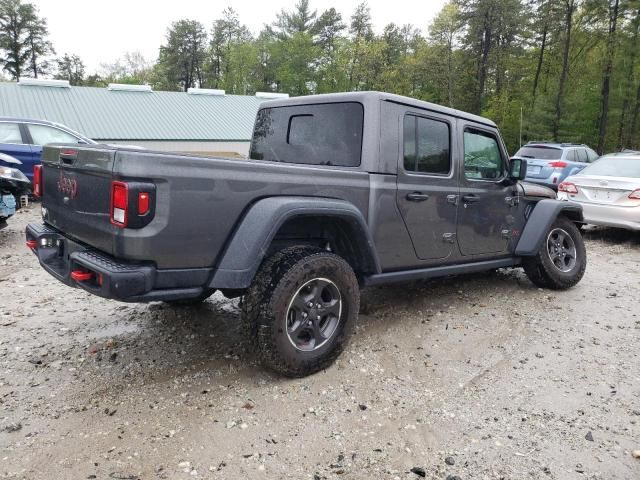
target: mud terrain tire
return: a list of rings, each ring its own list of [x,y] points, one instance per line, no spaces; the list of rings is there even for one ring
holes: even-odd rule
[[[360,292],[356,276],[350,265],[339,256],[315,247],[303,246],[293,246],[279,251],[264,261],[242,302],[242,318],[244,331],[262,363],[267,367],[288,377],[303,377],[327,368],[343,350],[356,322],[359,309]]]
[[[571,288],[577,284],[583,276],[587,265],[586,251],[583,238],[577,226],[565,216],[559,216],[554,222],[546,234],[538,252],[535,256],[524,258],[523,263],[524,271],[532,282],[539,287],[560,290]]]

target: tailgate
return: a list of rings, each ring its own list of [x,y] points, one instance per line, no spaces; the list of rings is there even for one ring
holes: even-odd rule
[[[112,172],[116,151],[107,147],[74,146],[46,146],[43,151],[42,161],[43,167],[43,186],[42,203],[44,220],[48,223],[71,237],[108,253],[113,253],[113,228],[110,222],[110,199]]]

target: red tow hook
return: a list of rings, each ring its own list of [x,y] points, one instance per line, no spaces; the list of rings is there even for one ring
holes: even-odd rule
[[[71,272],[71,278],[76,281],[79,282],[87,281],[95,277],[93,272],[86,272],[79,270],[75,270]]]
[[[37,247],[37,241],[35,240],[27,240],[26,242],[26,246],[31,249],[36,249]]]

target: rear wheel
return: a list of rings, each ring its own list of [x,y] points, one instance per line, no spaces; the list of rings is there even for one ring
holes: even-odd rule
[[[523,259],[523,266],[526,274],[533,283],[540,287],[554,289],[567,289],[577,284],[583,276],[586,268],[586,250],[582,236],[577,226],[571,221],[565,217],[558,217],[551,226],[537,254],[533,257]]]
[[[330,365],[343,349],[356,321],[359,308],[359,286],[353,270],[345,260],[334,254],[314,247],[296,246],[277,252],[263,263],[242,303],[242,314],[245,330],[261,360],[266,366],[286,376],[302,377],[323,369]]]

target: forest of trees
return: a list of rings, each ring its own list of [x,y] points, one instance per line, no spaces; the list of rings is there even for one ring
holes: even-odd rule
[[[299,0],[292,9],[280,11],[257,35],[250,31],[231,7],[211,26],[194,19],[179,20],[170,25],[157,59],[149,62],[138,53],[128,53],[113,65],[104,65],[101,74],[87,75],[82,60],[73,53],[55,57],[54,47],[48,40],[48,26],[32,5],[21,0],[0,0],[0,66],[10,78],[49,76],[67,79],[74,85],[102,86],[109,82],[150,84],[157,90],[185,90],[190,87],[221,88],[232,94],[252,94],[257,91],[278,91],[295,95],[358,90],[380,90],[414,97],[490,117],[499,125],[512,153],[519,145],[522,114],[522,140],[549,140],[586,143],[602,153],[623,148],[640,148],[640,54],[640,0],[453,0],[447,3],[430,25],[398,25],[390,23],[380,32],[374,31],[369,6],[363,2],[346,18],[334,8],[318,12],[308,0]]]

